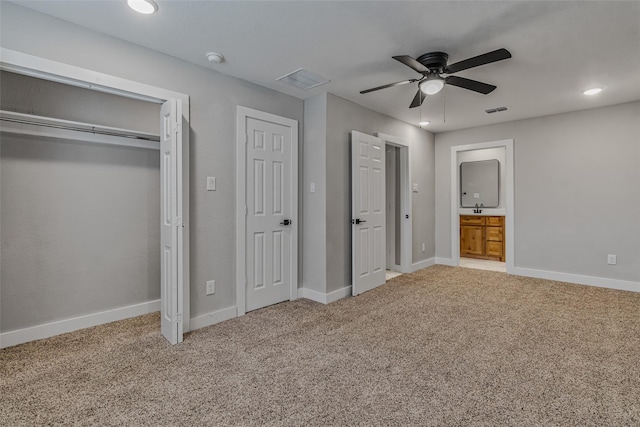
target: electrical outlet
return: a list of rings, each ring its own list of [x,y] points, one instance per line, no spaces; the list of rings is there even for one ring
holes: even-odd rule
[[[608,264],[611,265],[616,265],[617,263],[617,256],[614,254],[608,254],[607,261]]]
[[[422,243],[421,248],[423,253],[426,249],[426,247],[425,243]]]
[[[215,293],[215,280],[211,280],[206,282],[206,295],[210,295]]]

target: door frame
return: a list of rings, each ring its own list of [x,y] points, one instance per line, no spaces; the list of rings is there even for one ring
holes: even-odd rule
[[[506,241],[506,273],[512,273],[514,268],[514,244],[515,240],[514,229],[515,208],[514,205],[514,139],[507,139],[495,141],[454,146],[451,147],[451,188],[450,193],[451,203],[450,207],[451,223],[451,258],[453,266],[458,266],[460,259],[460,234],[458,202],[459,198],[459,193],[458,152],[472,151],[490,148],[505,148],[505,166],[506,176],[504,180],[505,184],[505,201],[506,209],[505,213]]]
[[[181,315],[183,326],[183,333],[190,331],[190,322],[189,231],[189,120],[190,102],[189,95],[99,72],[0,47],[0,69],[6,71],[88,89],[145,101],[154,103],[161,104],[172,98],[179,100],[182,104],[182,179],[182,195],[178,194],[177,202],[183,226],[178,228],[178,263],[177,267],[179,284],[183,290]]]
[[[246,145],[248,138],[246,131],[246,124],[248,117],[281,125],[291,128],[291,155],[292,159],[291,178],[291,202],[293,206],[291,227],[290,276],[291,280],[289,292],[289,300],[297,300],[298,286],[298,228],[299,224],[298,205],[298,122],[292,119],[238,105],[237,110],[237,124],[236,143],[237,147],[236,160],[236,253],[235,261],[236,267],[236,303],[237,317],[246,314],[246,288],[247,284],[246,271],[246,223],[247,205],[246,200],[247,196],[246,175]]]
[[[374,135],[382,140],[384,144],[399,148],[400,162],[400,198],[401,210],[403,215],[409,215],[409,219],[405,217],[401,223],[401,264],[396,266],[401,273],[408,273],[412,272],[412,205],[412,199],[410,157],[410,146],[408,141],[399,137],[378,132]]]

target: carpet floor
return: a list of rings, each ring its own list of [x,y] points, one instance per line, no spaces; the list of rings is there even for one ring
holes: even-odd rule
[[[279,304],[186,335],[184,343],[172,347],[159,334],[159,315],[152,314],[0,350],[0,424],[6,426],[64,425],[189,426],[263,425],[268,426],[499,426],[617,426],[640,425],[640,294],[508,275],[497,272],[440,266],[435,266],[415,273],[403,275],[372,291],[325,306],[305,299]]]

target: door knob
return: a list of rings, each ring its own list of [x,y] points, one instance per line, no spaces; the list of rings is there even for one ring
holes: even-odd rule
[[[367,220],[353,219],[351,221],[352,224],[356,224],[356,225],[361,223],[365,223],[366,221]]]
[[[291,224],[292,222],[292,220],[288,219],[284,219],[286,220],[282,220],[284,221],[280,223],[280,225],[287,226]]]

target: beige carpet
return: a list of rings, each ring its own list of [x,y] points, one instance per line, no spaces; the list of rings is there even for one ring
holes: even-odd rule
[[[305,300],[279,304],[187,335],[183,344],[172,347],[159,335],[159,316],[149,315],[18,346],[0,351],[0,424],[4,426],[40,425],[199,426],[250,425],[284,426],[337,425],[389,426],[532,425],[592,426],[640,425],[640,294],[511,276],[496,272],[439,266],[401,276],[373,291],[326,306]]]

